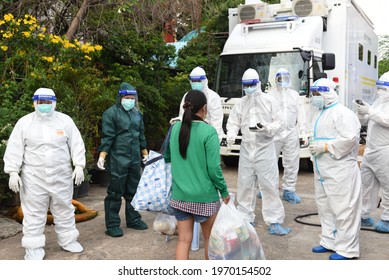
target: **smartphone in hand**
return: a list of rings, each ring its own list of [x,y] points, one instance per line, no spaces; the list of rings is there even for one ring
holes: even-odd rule
[[[359,99],[358,99],[356,100],[355,100],[357,104],[362,105],[364,105],[363,101]]]
[[[257,123],[256,126],[257,127],[249,127],[250,130],[258,130],[258,128],[262,128],[263,127],[261,123]]]

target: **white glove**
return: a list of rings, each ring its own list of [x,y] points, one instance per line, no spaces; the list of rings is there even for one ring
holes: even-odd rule
[[[317,156],[328,151],[327,144],[322,142],[313,141],[313,142],[309,144],[309,149],[311,153],[313,156]]]
[[[169,123],[171,124],[169,125],[172,125],[177,122],[182,120],[181,119],[180,117],[176,117],[171,119],[170,119]]]
[[[97,162],[97,165],[98,169],[103,170],[105,170],[104,163],[105,165],[105,158],[101,157],[100,156]]]
[[[231,147],[235,142],[235,139],[231,138],[227,138],[227,147]]]
[[[303,131],[301,134],[301,136],[303,144],[305,147],[308,146],[308,134],[307,134]]]
[[[142,160],[143,164],[146,164],[148,160],[148,156],[143,156]]]
[[[370,106],[366,103],[363,104],[365,105],[361,105],[357,103],[356,104],[357,113],[360,115],[362,115],[369,114],[370,108]]]
[[[77,186],[81,184],[84,180],[84,175],[83,168],[80,166],[75,166],[72,176],[72,179],[74,179],[75,186],[76,184]]]
[[[17,172],[10,172],[9,175],[10,175],[9,182],[9,187],[12,191],[16,193],[19,192],[20,188],[21,187],[23,186],[22,181],[20,177]]]
[[[269,134],[270,131],[268,127],[267,126],[262,124],[261,126],[263,127],[259,127],[257,124],[256,126],[259,132],[264,132],[268,134]]]

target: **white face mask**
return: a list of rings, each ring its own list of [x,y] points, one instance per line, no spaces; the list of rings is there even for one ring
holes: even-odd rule
[[[389,91],[386,89],[389,89],[388,87],[379,87],[377,90],[378,97],[380,98],[389,96]]]
[[[135,100],[133,99],[122,99],[122,102],[121,103],[124,109],[127,111],[131,110],[135,105]]]
[[[256,86],[254,87],[247,87],[243,89],[246,94],[251,94],[255,92],[256,90]]]
[[[197,90],[202,91],[203,89],[203,83],[201,82],[193,82],[191,83],[191,87],[193,90]]]
[[[312,104],[315,108],[316,107],[320,109],[323,109],[324,107],[324,100],[322,96],[313,96],[312,99]]]
[[[51,110],[53,106],[52,104],[38,104],[37,106],[38,110],[42,113],[49,113]]]

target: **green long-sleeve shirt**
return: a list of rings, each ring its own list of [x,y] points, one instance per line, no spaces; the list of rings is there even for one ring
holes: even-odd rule
[[[219,192],[223,198],[229,196],[227,186],[220,165],[220,147],[217,133],[215,128],[205,122],[199,121],[193,121],[191,127],[190,138],[187,150],[186,159],[182,158],[179,149],[179,133],[181,126],[181,122],[176,123],[173,127],[171,133],[170,141],[164,156],[166,162],[171,162],[172,175],[173,179],[172,188],[172,199],[176,200],[194,202],[213,202],[219,200]]]

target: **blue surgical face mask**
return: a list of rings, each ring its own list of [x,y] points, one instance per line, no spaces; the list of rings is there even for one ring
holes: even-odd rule
[[[193,82],[191,83],[191,87],[193,90],[197,90],[202,91],[203,89],[203,83],[201,82]]]
[[[44,113],[49,113],[51,110],[53,105],[51,104],[37,104],[37,109],[38,107],[39,112]]]
[[[316,107],[320,109],[323,109],[324,107],[324,100],[322,96],[313,96],[312,99],[312,104],[315,108]]]
[[[125,110],[128,111],[132,109],[135,105],[135,100],[133,99],[122,99],[122,102],[121,103]]]
[[[256,87],[249,87],[242,89],[244,90],[246,94],[251,94],[255,92],[256,91]]]

